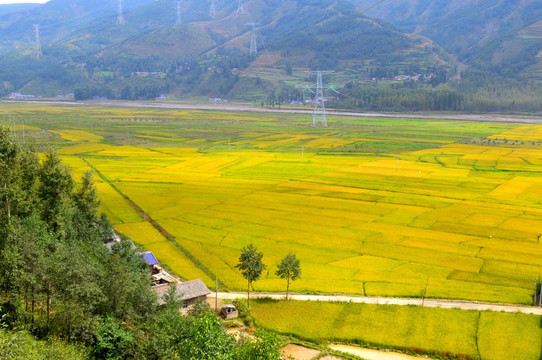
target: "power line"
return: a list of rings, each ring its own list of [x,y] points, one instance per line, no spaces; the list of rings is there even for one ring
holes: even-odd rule
[[[312,127],[316,127],[316,123],[320,122],[324,128],[327,127],[327,122],[325,108],[325,103],[323,79],[323,76],[334,72],[332,71],[308,71],[306,72],[312,75],[316,75],[317,79],[316,84],[312,86],[316,88],[316,92],[314,100],[314,108],[312,116]]]
[[[250,54],[257,54],[258,50],[257,46],[256,33],[255,27],[261,24],[253,22],[248,22],[244,25],[246,25],[251,27],[251,37],[250,50]]]
[[[215,0],[211,0],[210,5],[210,10],[209,15],[212,16],[216,15],[215,2]]]
[[[124,0],[118,0],[118,11],[117,24],[119,25],[123,25],[125,24],[124,15],[123,17],[123,12],[122,1]]]
[[[244,0],[238,0],[238,7],[237,12],[243,14],[245,13],[244,4]]]
[[[42,53],[40,39],[40,31],[39,24],[34,24],[33,27],[34,27],[35,45],[35,55],[36,59],[40,60]]]
[[[180,25],[182,24],[181,9],[181,2],[180,0],[176,2],[176,25]]]

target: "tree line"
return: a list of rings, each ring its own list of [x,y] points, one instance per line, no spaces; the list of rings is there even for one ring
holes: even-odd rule
[[[522,83],[512,79],[496,81],[481,80],[478,75],[471,79],[456,80],[446,84],[434,87],[429,84],[420,84],[413,81],[407,81],[397,84],[390,84],[359,82],[348,83],[340,92],[336,98],[328,102],[327,106],[341,109],[382,111],[454,111],[480,113],[490,112],[505,113],[538,113],[542,111],[542,99],[539,95],[542,86],[532,83]]]
[[[241,272],[243,276],[247,281],[247,299],[248,307],[250,307],[250,290],[253,282],[258,280],[263,272],[267,267],[263,262],[263,253],[256,248],[253,244],[250,244],[242,249],[238,263],[236,266]],[[287,281],[286,296],[286,300],[288,300],[290,282],[299,279],[301,275],[300,263],[296,256],[296,255],[290,253],[286,257],[282,259],[277,268],[276,275]]]
[[[164,359],[217,359],[221,360],[280,359],[279,342],[274,334],[259,331],[254,338],[239,341],[225,332],[222,322],[211,310],[207,304],[199,304],[185,317],[179,313],[179,302],[172,287],[166,296],[164,305],[158,305],[157,296],[151,289],[151,280],[147,265],[127,239],[116,243],[110,249],[103,243],[115,235],[106,215],[97,215],[100,205],[91,172],[85,173],[79,183],[75,182],[70,168],[62,162],[57,152],[48,149],[42,160],[32,148],[17,143],[8,128],[4,126],[0,128],[0,353],[11,359]]]

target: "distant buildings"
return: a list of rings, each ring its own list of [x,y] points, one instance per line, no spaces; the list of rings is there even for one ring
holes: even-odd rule
[[[31,99],[35,97],[34,95],[26,95],[19,93],[11,93],[9,97],[11,99]]]
[[[228,103],[228,100],[220,98],[210,98],[207,100],[211,103]]]
[[[36,95],[34,95],[17,93],[11,93],[9,96],[10,99],[21,100],[39,98],[37,99],[42,99],[45,97],[41,95],[34,96]],[[52,98],[63,99],[70,98],[68,99],[73,99],[75,94],[71,93],[65,95],[59,94],[55,96],[50,97]]]

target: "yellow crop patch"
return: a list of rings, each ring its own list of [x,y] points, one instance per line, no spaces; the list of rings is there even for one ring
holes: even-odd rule
[[[135,243],[143,246],[157,242],[161,242],[165,240],[164,236],[159,232],[148,222],[138,222],[136,223],[120,224],[115,226],[115,230],[122,234],[126,237],[132,239]]]
[[[57,134],[66,140],[74,142],[88,142],[95,143],[99,142],[103,140],[103,136],[96,135],[87,131],[79,130],[65,130],[61,131],[49,130],[52,132]]]
[[[378,119],[334,116],[329,118],[330,128],[312,128],[305,115],[296,114],[165,109],[138,109],[85,107],[85,112],[76,107],[23,104],[14,106],[21,112],[48,114],[31,122],[38,129],[51,129],[55,132],[31,131],[38,144],[53,142],[72,167],[76,180],[85,170],[95,170],[102,211],[108,215],[118,231],[157,254],[157,258],[182,277],[218,277],[227,290],[244,290],[247,284],[235,267],[241,249],[252,242],[262,250],[269,268],[255,285],[258,290],[282,291],[285,283],[273,274],[277,263],[291,251],[300,258],[303,274],[291,287],[300,291],[402,296],[420,296],[428,280],[428,296],[493,301],[529,303],[534,279],[540,275],[539,260],[542,255],[542,245],[537,237],[542,231],[542,154],[537,140],[542,139],[542,126],[411,119]],[[176,243],[169,241],[138,212],[130,201],[170,234]]]

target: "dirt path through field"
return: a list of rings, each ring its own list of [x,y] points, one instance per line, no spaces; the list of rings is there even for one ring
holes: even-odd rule
[[[485,311],[515,313],[516,312],[535,315],[542,315],[542,308],[510,304],[497,304],[456,300],[424,299],[380,297],[368,297],[345,295],[314,295],[290,294],[291,300],[310,301],[326,301],[324,302],[334,301],[384,305],[421,306],[435,308],[459,309],[466,310]],[[280,300],[285,298],[284,293],[251,293],[251,298],[270,298]],[[224,293],[218,292],[218,298],[232,300],[236,298],[241,298],[246,297],[246,293]],[[214,298],[214,292],[209,296]]]
[[[306,347],[293,344],[289,344],[281,349],[286,356],[291,357],[296,360],[311,360],[317,357],[320,353],[320,351]]]
[[[353,346],[343,345],[330,345],[329,347],[334,350],[339,351],[360,357],[367,360],[419,360],[421,357],[415,357],[402,354],[398,353],[379,351],[361,348]]]

